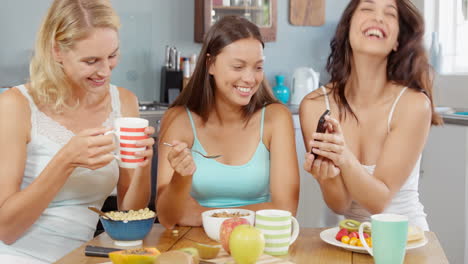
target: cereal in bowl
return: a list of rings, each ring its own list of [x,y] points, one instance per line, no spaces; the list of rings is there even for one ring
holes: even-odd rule
[[[124,211],[114,211],[106,212],[105,214],[111,218],[112,220],[121,221],[141,220],[146,219],[152,218],[156,216],[155,212],[149,209],[150,208],[146,208],[144,209]]]
[[[227,212],[216,212],[211,215],[213,217],[229,218],[232,217],[241,217],[250,215],[248,213],[234,212],[231,213]]]

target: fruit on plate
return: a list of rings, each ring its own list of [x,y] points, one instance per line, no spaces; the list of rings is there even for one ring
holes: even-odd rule
[[[220,245],[211,245],[199,243],[195,243],[195,248],[197,248],[200,258],[205,259],[211,259],[217,257],[221,247]]]
[[[190,247],[185,247],[187,248],[182,248],[178,250],[186,253],[193,257],[193,262],[194,264],[198,264],[200,262],[200,258],[199,253],[197,249],[198,248]]]
[[[109,257],[114,264],[153,264],[154,262],[161,253],[157,248],[151,247],[147,247],[145,248],[131,249],[116,251],[109,253]]]
[[[158,256],[154,262],[151,263],[154,264],[195,264],[191,255],[185,252],[183,252],[179,250],[174,250],[172,251],[165,252]]]
[[[340,229],[346,228],[349,232],[357,232],[359,229],[359,225],[360,227],[361,222],[351,219],[344,219],[339,222],[339,225]]]
[[[337,239],[335,240],[341,241],[341,240],[343,236],[347,236],[349,233],[349,231],[345,228],[341,228],[343,229],[340,229],[338,233],[337,233],[335,237]]]
[[[351,238],[358,238],[359,240],[359,233],[357,232],[352,232],[347,235]]]
[[[265,245],[265,241],[264,236],[260,230],[253,226],[249,225],[240,225],[235,227],[230,236],[229,243],[231,254],[237,264],[251,264],[256,263],[257,259],[261,256],[264,250]]]
[[[231,234],[235,227],[236,227],[243,224],[251,224],[247,219],[238,217],[234,217],[226,219],[222,222],[220,229],[220,241],[222,246],[227,253],[230,253],[229,241],[230,237]]]

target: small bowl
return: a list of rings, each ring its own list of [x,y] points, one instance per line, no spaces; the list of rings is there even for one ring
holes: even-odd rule
[[[238,212],[242,214],[247,214],[249,215],[240,217],[247,219],[251,225],[254,225],[255,216],[255,212],[250,210],[245,209],[227,208],[225,209],[218,209],[206,211],[202,213],[202,221],[204,230],[208,237],[215,241],[220,242],[220,228],[223,221],[232,217],[213,217],[212,215],[215,213],[219,213],[223,212],[230,213],[234,213]]]
[[[155,217],[139,220],[111,220],[100,217],[100,219],[106,233],[114,240],[116,245],[122,245],[127,244],[124,242],[129,242],[128,245],[134,244],[135,245],[141,244],[142,241],[151,230],[155,220]],[[134,241],[136,243],[130,243]]]

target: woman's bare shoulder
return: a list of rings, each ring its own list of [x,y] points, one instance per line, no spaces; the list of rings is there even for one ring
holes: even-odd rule
[[[125,88],[121,87],[117,87],[119,93],[119,97],[121,104],[121,111],[123,116],[138,116],[138,99],[136,95],[131,91]]]
[[[168,137],[190,142],[193,137],[192,131],[191,127],[190,122],[186,108],[182,106],[177,106],[169,108],[164,114],[161,123],[161,137]],[[194,113],[191,114],[194,115]]]
[[[311,92],[303,98],[300,105],[299,110],[300,115],[306,115],[312,114],[310,115],[315,115],[318,113],[322,114],[321,113],[326,109],[325,97],[322,87]],[[324,86],[328,97],[330,101],[333,101],[331,97],[330,88],[330,84],[328,84]]]
[[[29,103],[25,96],[17,89],[14,87],[0,94],[0,112],[4,113],[9,112],[15,113],[15,117],[21,116],[25,115],[26,116],[30,115],[30,110]]]
[[[285,123],[289,123],[292,118],[292,114],[291,112],[286,105],[279,103],[273,103],[266,106],[265,113],[265,123],[269,123],[274,125],[276,124],[280,125],[284,125]]]
[[[411,120],[427,121],[431,121],[432,112],[432,108],[431,103],[427,95],[415,89],[408,88],[405,92],[401,97],[400,100],[395,107],[394,114],[394,119],[399,120],[408,120],[408,122],[415,122]]]

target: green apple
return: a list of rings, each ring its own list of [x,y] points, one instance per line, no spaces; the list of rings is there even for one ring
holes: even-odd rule
[[[229,245],[232,257],[233,257],[237,264],[251,264],[256,263],[257,259],[261,256],[264,250],[265,244],[265,240],[263,235],[260,230],[250,225],[237,225],[232,232],[229,239]]]

